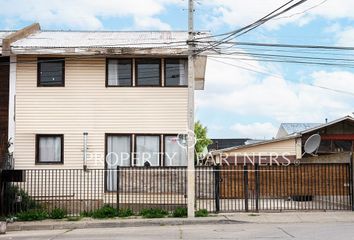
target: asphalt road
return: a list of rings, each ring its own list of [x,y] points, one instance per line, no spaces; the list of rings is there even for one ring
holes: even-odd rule
[[[57,240],[64,239],[129,239],[152,239],[156,240],[161,239],[165,240],[176,239],[255,239],[259,240],[266,239],[307,239],[314,240],[319,239],[323,240],[330,239],[336,239],[341,240],[354,239],[354,223],[340,223],[300,223],[278,224],[228,224],[206,225],[170,226],[148,227],[107,228],[91,229],[63,230],[31,231],[10,232],[5,235],[0,236],[0,239],[53,239]]]

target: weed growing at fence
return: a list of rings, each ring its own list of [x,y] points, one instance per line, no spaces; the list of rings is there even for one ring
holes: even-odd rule
[[[17,214],[16,216],[18,220],[23,221],[28,221],[43,220],[48,218],[49,216],[49,215],[45,210],[39,209],[30,209],[32,210],[25,211]]]
[[[13,205],[15,202],[15,204],[20,201],[21,203],[21,207],[22,211],[25,211],[33,209],[40,209],[41,207],[42,206],[33,200],[31,198],[28,194],[28,193],[18,187],[19,186],[6,185],[4,192],[4,197],[5,195],[4,201],[4,205],[8,208],[6,209],[11,209],[14,207],[10,205]]]
[[[167,216],[168,214],[169,213],[165,210],[157,208],[151,208],[147,209],[143,209],[141,210],[139,215],[140,215],[144,218],[163,218]]]
[[[65,209],[58,208],[54,208],[50,214],[49,215],[50,218],[53,219],[62,219],[66,217],[67,213]]]
[[[121,217],[126,217],[133,216],[134,214],[133,210],[128,208],[124,209],[120,209],[118,212],[118,216]]]
[[[104,205],[104,206],[99,209],[98,209],[92,213],[92,218],[102,219],[105,218],[113,218],[118,216],[118,212],[117,209],[112,207],[113,206],[108,205]]]
[[[207,217],[208,215],[208,211],[205,209],[201,209],[195,212],[195,217]]]
[[[175,217],[179,218],[186,217],[187,217],[187,208],[183,208],[179,207],[177,208],[172,212],[172,216]]]
[[[92,217],[93,213],[92,211],[84,211],[80,213],[80,217]]]

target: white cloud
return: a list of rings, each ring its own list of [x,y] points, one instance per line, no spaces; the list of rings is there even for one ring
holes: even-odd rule
[[[131,0],[127,1],[121,0],[64,0],[58,1],[36,0],[20,0],[8,1],[0,0],[1,8],[7,11],[0,11],[0,15],[7,23],[14,23],[20,21],[40,22],[43,27],[50,28],[56,27],[59,28],[90,29],[103,29],[102,18],[119,17],[131,17],[140,29],[154,29],[169,28],[169,25],[160,21],[156,16],[164,11],[165,5],[176,2],[175,1],[155,0]],[[116,27],[119,28],[119,22]]]
[[[214,10],[207,19],[208,24],[212,27],[218,26],[221,22],[233,27],[246,25],[264,16],[289,1],[286,0],[250,0],[246,1],[240,0],[211,0],[205,3],[208,4],[214,8]],[[292,23],[301,26],[310,22],[318,17],[320,17],[333,20],[343,18],[354,19],[354,1],[346,0],[329,0],[325,2],[322,0],[314,0],[312,1],[308,1],[298,6],[278,17],[278,19],[272,20],[266,23],[264,27],[268,29],[275,29],[287,24]]]
[[[198,92],[196,101],[198,107],[198,111],[209,111],[217,114],[222,112],[224,117],[235,118],[235,117],[247,119],[251,118],[266,119],[274,123],[287,122],[323,122],[326,117],[330,120],[350,114],[354,109],[354,96],[344,94],[310,86],[305,83],[287,81],[283,78],[275,76],[257,76],[247,71],[209,60],[206,75],[206,90],[202,92]],[[322,86],[354,93],[354,73],[343,71],[318,71],[313,73],[309,76],[310,83],[318,86]],[[253,69],[257,70],[257,66]]]
[[[269,139],[275,136],[277,129],[272,123],[268,122],[263,123],[255,122],[256,123],[244,124],[237,123],[231,126],[231,130],[234,132],[235,136],[242,138],[263,139]]]

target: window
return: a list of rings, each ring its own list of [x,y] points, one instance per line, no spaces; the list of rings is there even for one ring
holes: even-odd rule
[[[107,145],[106,154],[106,169],[108,169],[106,176],[106,191],[117,191],[117,171],[116,173],[117,166],[131,166],[131,135],[107,135],[106,140]]]
[[[182,140],[178,139],[178,136],[164,136],[164,165],[167,166],[187,166],[187,150],[186,146]]]
[[[47,163],[54,164],[63,163],[63,152],[64,154],[63,147],[63,135],[37,135],[36,138],[36,162],[39,163]]]
[[[136,150],[135,155],[136,153],[136,165],[139,166],[159,166],[160,160],[160,136],[142,135],[138,135],[135,142]]]
[[[132,86],[132,60],[130,59],[107,59],[107,80],[106,85],[109,86],[118,86],[127,87]]]
[[[37,85],[40,86],[64,86],[64,77],[65,73],[64,69],[65,63],[64,59],[49,58],[43,59],[45,58],[39,58],[38,61],[38,81]]]
[[[161,86],[161,60],[159,59],[136,59],[135,64],[136,62],[136,85],[139,86]]]
[[[165,86],[188,86],[187,69],[188,69],[187,60],[183,59],[165,59]]]

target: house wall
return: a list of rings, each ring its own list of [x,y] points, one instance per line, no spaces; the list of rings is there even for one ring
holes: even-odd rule
[[[18,57],[16,91],[16,137],[15,168],[19,169],[40,168],[83,168],[83,132],[88,131],[88,168],[104,168],[104,163],[93,159],[95,155],[100,160],[104,159],[105,133],[145,133],[174,134],[187,132],[187,111],[188,89],[184,87],[113,87],[109,88],[105,87],[105,58],[67,59],[65,63],[65,87],[37,87],[37,68],[36,57]],[[35,165],[35,134],[64,134],[64,165]]]
[[[295,138],[293,139],[289,139],[276,142],[273,142],[259,145],[251,146],[247,146],[239,149],[229,150],[231,151],[226,151],[224,152],[230,155],[239,154],[250,154],[254,153],[256,154],[260,154],[263,156],[268,156],[272,154],[270,153],[276,153],[280,155],[284,153],[287,153],[287,155],[296,155],[296,140]]]

